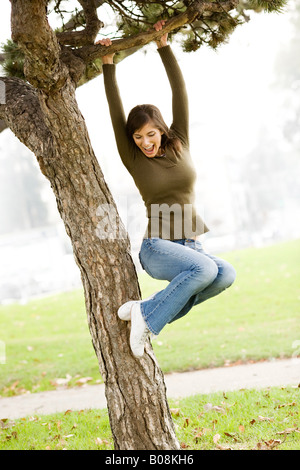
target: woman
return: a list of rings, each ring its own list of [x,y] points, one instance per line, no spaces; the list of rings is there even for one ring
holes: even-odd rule
[[[143,268],[151,277],[170,281],[166,288],[142,301],[128,301],[118,309],[118,315],[123,320],[131,321],[130,346],[134,355],[139,357],[143,356],[146,339],[151,334],[158,335],[164,326],[186,315],[192,307],[218,294],[231,285],[235,278],[235,270],[229,263],[205,252],[196,237],[209,231],[195,210],[193,188],[196,176],[189,150],[188,103],[184,80],[180,68],[164,34],[157,43],[159,53],[168,76],[172,91],[173,124],[168,129],[157,107],[151,105],[140,105],[131,110],[126,121],[115,75],[114,54],[106,55],[102,57],[105,88],[117,145],[122,161],[132,176],[146,206],[149,223],[140,249],[139,258]],[[153,27],[158,31],[162,30],[165,21],[159,21]],[[112,43],[110,39],[103,39],[97,43],[108,46]]]

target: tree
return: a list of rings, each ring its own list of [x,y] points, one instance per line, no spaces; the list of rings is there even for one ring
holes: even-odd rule
[[[129,325],[119,320],[116,311],[126,300],[139,298],[140,292],[134,265],[130,255],[130,242],[93,151],[85,124],[75,98],[75,88],[101,73],[101,58],[102,53],[119,52],[119,60],[160,36],[151,26],[159,17],[167,19],[164,31],[172,34],[182,34],[184,51],[196,50],[204,43],[214,48],[226,40],[237,25],[248,19],[246,11],[250,9],[277,11],[284,5],[285,0],[275,0],[165,1],[125,1],[77,0],[82,9],[73,9],[71,17],[65,24],[66,13],[62,9],[72,2],[37,0],[11,0],[12,40],[0,58],[4,60],[10,75],[2,78],[6,92],[4,101],[0,106],[0,117],[19,139],[35,154],[41,170],[50,183],[56,198],[58,209],[72,243],[75,259],[80,269],[84,290],[87,316],[94,347],[105,384],[108,408],[115,449],[179,449],[166,397],[164,379],[149,342],[142,360],[131,355],[129,344]],[[109,48],[94,43],[98,30],[104,26],[98,16],[104,3],[116,16],[116,33],[122,37],[115,40]],[[47,16],[51,8],[60,14],[64,24],[56,32],[50,27]]]

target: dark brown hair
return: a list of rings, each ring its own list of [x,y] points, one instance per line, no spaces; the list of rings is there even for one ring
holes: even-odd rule
[[[156,128],[163,132],[162,137],[161,146],[165,151],[167,147],[175,151],[180,151],[182,148],[181,142],[171,129],[169,129],[164,120],[159,109],[155,106],[150,104],[144,104],[142,105],[138,105],[131,110],[128,116],[126,125],[126,129],[128,137],[132,138],[134,133],[139,130],[145,125],[151,121]]]

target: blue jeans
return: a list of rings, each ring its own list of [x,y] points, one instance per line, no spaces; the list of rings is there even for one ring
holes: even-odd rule
[[[164,326],[186,315],[192,307],[222,292],[234,282],[236,274],[234,269],[228,262],[209,254],[205,252],[200,242],[190,239],[184,239],[171,241],[159,238],[147,238],[143,240],[139,254],[139,259],[144,270],[153,278],[163,280],[168,280],[169,284],[166,288],[157,293],[150,299],[141,302],[141,312],[148,327],[153,334],[158,335]]]

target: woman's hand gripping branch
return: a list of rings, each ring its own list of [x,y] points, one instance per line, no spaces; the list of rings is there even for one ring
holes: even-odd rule
[[[102,63],[105,64],[113,64],[113,60],[115,53],[110,54],[104,55],[102,57]],[[111,39],[109,38],[105,38],[96,42],[95,44],[101,44],[101,45],[109,47],[112,43]]]
[[[168,33],[166,33],[160,37],[160,39],[155,41],[158,47],[159,48],[167,46]],[[161,31],[165,25],[165,20],[158,20],[160,21],[156,22],[153,26],[156,31]]]

